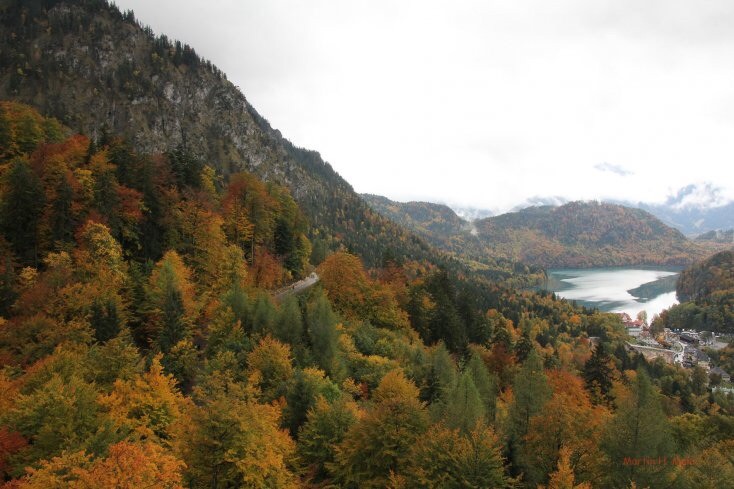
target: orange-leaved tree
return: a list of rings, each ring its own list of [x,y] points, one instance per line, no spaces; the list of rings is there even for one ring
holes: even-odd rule
[[[558,465],[563,454],[561,448],[565,449],[566,462],[578,479],[586,481],[599,480],[603,456],[597,443],[611,415],[605,405],[594,405],[584,387],[582,379],[568,371],[549,371],[548,378],[553,394],[541,411],[531,418],[528,433],[525,437],[521,459],[526,479],[532,484],[544,483],[548,474]]]
[[[10,484],[15,489],[104,489],[108,488],[131,489],[150,487],[165,489],[183,489],[182,471],[184,463],[155,443],[144,443],[140,444],[123,441],[111,446],[106,457],[93,460],[84,452],[65,453],[60,456],[41,462],[40,468],[29,468],[26,476]]]

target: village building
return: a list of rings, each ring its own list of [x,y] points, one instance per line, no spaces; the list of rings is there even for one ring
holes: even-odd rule
[[[709,373],[713,375],[719,375],[721,378],[723,382],[730,383],[731,379],[730,375],[725,371],[719,367],[715,367],[711,368]]]
[[[638,319],[632,319],[628,314],[623,312],[619,314],[621,320],[626,329],[628,335],[636,338],[641,337],[645,337],[649,336],[649,328],[647,324],[643,321]]]
[[[691,344],[698,344],[699,342],[699,336],[697,332],[691,331],[682,331],[679,335],[680,340]]]
[[[635,345],[630,343],[626,343],[626,348],[641,354],[649,361],[653,361],[657,358],[662,358],[667,363],[672,364],[675,360],[675,352],[671,350],[640,345]]]

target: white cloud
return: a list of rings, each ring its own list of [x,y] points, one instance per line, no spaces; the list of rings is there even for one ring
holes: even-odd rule
[[[607,162],[603,162],[595,165],[593,168],[603,173],[608,172],[624,177],[625,176],[633,175],[634,173],[626,169],[619,165],[615,165]]]
[[[673,209],[680,210],[695,208],[712,208],[721,207],[729,203],[731,200],[724,192],[721,187],[717,187],[710,183],[698,183],[689,185],[681,189],[674,195],[668,197],[667,202]]]
[[[483,1],[291,1],[117,0],[121,8],[133,8],[138,18],[158,31],[183,40],[223,69],[261,114],[297,145],[318,150],[358,191],[375,193],[401,200],[420,198],[502,210],[535,196],[559,195],[568,198],[664,201],[671,191],[697,181],[711,181],[725,186],[724,195],[732,195],[734,149],[730,139],[734,114],[721,108],[732,106],[731,86],[734,79],[734,4],[728,1],[634,0],[589,2],[584,0],[491,2]],[[599,162],[610,162],[631,174],[598,171]]]

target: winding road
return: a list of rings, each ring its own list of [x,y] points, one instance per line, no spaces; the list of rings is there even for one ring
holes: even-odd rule
[[[316,284],[320,279],[317,273],[314,272],[305,278],[280,289],[273,294],[275,299],[279,301],[286,297],[300,292]]]

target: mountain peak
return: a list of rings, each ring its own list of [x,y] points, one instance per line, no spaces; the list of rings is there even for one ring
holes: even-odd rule
[[[478,221],[479,236],[489,247],[495,255],[552,268],[629,265],[638,264],[684,264],[690,262],[702,252],[677,230],[668,226],[646,211],[610,203],[575,201],[559,206],[536,206]]]
[[[409,249],[418,256],[434,253],[425,244],[385,219],[376,217],[348,183],[316,152],[296,147],[280,135],[248,102],[244,95],[210,62],[199,57],[191,47],[141,26],[130,12],[123,13],[105,0],[65,1],[47,0],[42,2],[13,1],[0,3],[0,38],[14,40],[5,44],[0,55],[0,98],[29,104],[45,114],[56,118],[73,130],[89,135],[92,140],[102,140],[109,134],[123,137],[142,153],[153,154],[179,151],[194,159],[211,164],[221,176],[243,171],[251,172],[263,180],[286,186],[306,214],[312,227],[338,237],[340,244],[360,254],[370,264],[379,263],[385,250]],[[354,223],[370,223],[370,229],[363,229]]]

